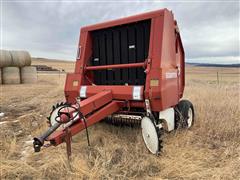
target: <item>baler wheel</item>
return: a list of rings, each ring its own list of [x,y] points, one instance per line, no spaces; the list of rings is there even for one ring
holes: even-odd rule
[[[175,110],[175,129],[181,128],[186,129],[191,128],[193,126],[194,122],[194,110],[193,106],[191,102],[187,100],[182,100],[176,105]]]
[[[154,154],[158,155],[162,147],[161,142],[162,144],[162,140],[160,139],[163,134],[163,129],[158,127],[154,121],[154,120],[149,117],[145,116],[146,117],[143,117],[141,122],[142,134],[143,139],[146,146],[149,151],[153,154]]]

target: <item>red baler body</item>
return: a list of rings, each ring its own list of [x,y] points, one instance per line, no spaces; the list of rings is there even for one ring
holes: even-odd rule
[[[184,86],[184,52],[179,32],[172,13],[166,9],[164,9],[143,14],[89,26],[83,27],[80,32],[79,49],[79,56],[76,61],[75,72],[67,75],[65,87],[65,95],[68,102],[74,103],[77,96],[79,96],[81,86],[87,86],[86,94],[87,98],[104,90],[111,90],[112,92],[113,99],[127,101],[133,106],[144,107],[144,100],[149,98],[152,110],[153,111],[161,111],[167,108],[175,106],[179,101],[183,94]],[[130,63],[118,63],[93,66],[90,61],[93,57],[93,40],[92,33],[98,30],[106,29],[114,27],[119,27],[140,22],[145,20],[150,20],[150,32],[148,54],[146,59],[137,59],[135,54],[135,59]],[[146,75],[144,84],[141,84],[141,95],[142,99],[139,101],[133,101],[133,87],[138,84],[125,85],[123,81],[122,85],[116,84],[110,84],[105,81],[99,85],[95,84],[96,75],[94,76],[93,71],[103,69],[110,71],[116,69],[128,68],[143,69]],[[131,44],[129,38],[130,31],[128,33],[128,46],[130,46],[138,41],[136,37]],[[131,51],[138,51],[135,49],[129,49],[128,55],[130,56]],[[114,56],[112,56],[113,61],[114,63]],[[102,60],[100,56],[100,61]]]

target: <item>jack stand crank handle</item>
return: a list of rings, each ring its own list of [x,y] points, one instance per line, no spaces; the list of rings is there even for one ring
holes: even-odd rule
[[[49,137],[61,124],[62,123],[57,123],[59,122],[56,123],[47,130],[43,135],[39,137],[36,137],[32,140],[34,140],[33,143],[34,151],[36,152],[40,152],[42,145],[43,147],[44,142],[48,136]]]

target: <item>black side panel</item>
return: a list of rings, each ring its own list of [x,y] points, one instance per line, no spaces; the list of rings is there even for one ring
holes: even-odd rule
[[[129,53],[128,63],[136,63],[136,47],[135,32],[135,28],[131,26],[128,29],[128,55]],[[136,68],[133,68],[129,69],[129,84],[135,84],[135,80],[137,83],[138,79],[136,79]]]
[[[121,62],[122,64],[126,64],[129,63],[128,60],[128,37],[127,28],[125,27],[121,28],[120,28],[121,44],[120,43],[121,47]],[[124,83],[129,83],[129,80],[128,75],[129,69],[122,69],[122,79]]]
[[[145,20],[134,23],[113,27],[92,32],[93,44],[93,52],[92,65],[95,66],[101,65],[120,64],[127,64],[132,63],[143,62],[148,56],[149,43],[150,35],[150,20]],[[95,84],[100,85],[120,85],[124,84],[135,85],[145,85],[145,74],[143,68],[130,68],[128,69],[113,69],[94,71],[94,80]]]
[[[93,50],[93,57],[92,62],[93,66],[97,66],[100,65],[100,54],[99,49],[100,51],[99,46],[99,38],[98,33],[94,33],[94,37],[95,37],[93,40],[93,45],[94,43]],[[100,84],[102,84],[101,79],[101,71],[95,71],[94,73],[94,77],[95,81],[99,83]]]
[[[121,45],[120,40],[120,34],[118,30],[113,30],[113,58],[114,64],[121,64],[121,55],[120,57],[121,50],[120,43]],[[121,84],[123,82],[122,79],[121,74],[123,70],[121,69],[113,69],[114,73],[114,84]]]
[[[147,53],[145,56],[144,47],[145,43],[144,34],[144,26],[142,25],[137,25],[135,26],[136,32],[136,43],[138,48],[136,50],[136,58],[137,62],[141,62],[141,59],[145,59],[146,56],[147,58]],[[137,83],[141,85],[145,83],[145,77],[146,77],[144,72],[140,69],[138,67],[137,72],[137,77],[138,81]],[[148,48],[147,49],[148,51]]]
[[[99,42],[100,56],[99,65],[105,65],[107,64],[106,51],[106,42],[105,33],[104,31],[101,33],[99,33]],[[104,71],[101,71],[101,83],[103,84],[107,84],[108,81],[107,76],[106,70],[102,70]],[[94,83],[98,84],[100,83],[96,82]]]
[[[111,31],[107,31],[106,36],[106,53],[107,63],[105,64],[113,64],[112,60],[113,61],[114,60],[113,55],[113,38],[112,33]],[[112,70],[113,69],[108,69],[106,73],[107,73],[108,81],[107,80],[106,84],[114,84],[114,74]]]
[[[150,33],[150,25],[152,24],[148,23],[144,23],[146,24],[143,24],[144,28],[144,57],[147,58],[148,54],[149,47]]]

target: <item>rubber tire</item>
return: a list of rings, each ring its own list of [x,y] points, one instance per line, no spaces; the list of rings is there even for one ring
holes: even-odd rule
[[[194,109],[193,105],[190,101],[186,100],[182,100],[176,105],[175,110],[175,129],[180,129],[178,128],[185,129],[191,128],[194,124],[194,118],[195,114],[194,113]],[[192,123],[190,127],[188,127],[188,112],[191,107],[192,113]]]

